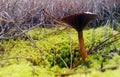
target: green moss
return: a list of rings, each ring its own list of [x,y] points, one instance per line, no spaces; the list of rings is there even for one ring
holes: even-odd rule
[[[18,64],[13,64],[9,66],[1,68],[0,69],[0,77],[32,77],[32,68],[31,68],[29,63],[22,63]]]
[[[54,72],[50,71],[46,68],[35,66],[34,66],[31,64],[27,62],[21,62],[21,63],[9,65],[10,66],[0,68],[0,77],[55,77],[54,74]]]
[[[66,73],[70,73],[71,71],[78,72],[83,72],[88,70],[88,66],[90,71],[91,70],[101,68],[102,63],[103,63],[103,67],[106,67],[111,65],[115,65],[120,63],[120,59],[119,56],[115,56],[115,57],[110,59],[108,58],[104,61],[105,58],[101,56],[103,55],[100,54],[109,55],[110,51],[115,49],[115,48],[119,50],[120,44],[120,40],[117,41],[111,44],[106,44],[114,40],[116,39],[114,38],[119,38],[119,36],[117,36],[107,41],[105,46],[104,46],[100,49],[94,51],[98,53],[89,55],[87,60],[88,62],[88,64],[83,62],[79,56],[81,56],[81,54],[79,52],[78,41],[78,37],[77,32],[73,29],[68,29],[63,31],[58,32],[58,29],[62,29],[65,27],[61,27],[56,29],[57,28],[50,29],[40,28],[34,29],[28,32],[27,34],[32,37],[38,48],[36,48],[34,44],[28,39],[24,38],[19,38],[15,40],[13,39],[7,41],[3,41],[0,45],[0,51],[4,53],[2,54],[0,54],[0,59],[1,57],[0,64],[1,65],[0,72],[0,77],[5,77],[9,76],[14,77],[53,77],[56,75],[54,74]],[[85,42],[87,49],[87,50],[93,46],[92,43],[93,42],[94,42],[94,46],[99,45],[99,44],[110,36],[117,32],[108,27],[99,27],[101,28],[96,28],[94,31],[93,29],[85,30],[83,31],[84,35]],[[83,77],[99,77],[99,75],[103,76],[103,77],[107,75],[107,73],[102,73],[98,71],[97,70],[95,75],[94,71],[91,73],[86,75],[84,74],[76,74],[71,76],[74,77],[81,75],[79,76]],[[70,68],[70,61],[71,63],[70,56],[70,49],[72,53],[72,62],[74,67],[77,63],[77,66],[76,70],[71,70],[67,68],[66,67],[65,62]],[[41,68],[44,66],[46,66],[46,68]],[[26,75],[25,76],[23,72],[25,72]],[[2,59],[6,59],[7,60],[2,60]],[[24,69],[24,68],[28,68],[29,69]],[[23,71],[19,71],[22,70],[23,68]],[[94,39],[94,41],[91,40]],[[44,57],[45,61],[43,59]],[[64,62],[62,60],[63,58]],[[17,58],[12,58],[15,57]],[[8,59],[11,58],[13,59]],[[19,69],[14,69],[17,68]],[[6,73],[9,72],[8,74]],[[12,71],[13,69],[13,73]]]

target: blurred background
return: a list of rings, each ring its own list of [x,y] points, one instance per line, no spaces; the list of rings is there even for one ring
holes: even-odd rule
[[[6,34],[13,36],[16,34],[16,25],[23,29],[24,30],[29,29],[36,26],[38,23],[40,26],[41,27],[49,27],[56,26],[53,24],[55,24],[52,19],[48,17],[44,14],[43,9],[50,13],[53,16],[58,19],[62,18],[62,17],[77,13],[89,11],[90,12],[96,13],[98,15],[97,19],[93,22],[91,23],[90,27],[97,27],[102,26],[106,24],[112,24],[110,25],[114,28],[112,29],[117,29],[118,24],[120,21],[120,1],[118,0],[73,0],[75,1],[71,0],[0,0],[0,39],[4,38]],[[17,33],[21,32],[17,30],[18,31]],[[6,20],[8,21],[5,21]]]

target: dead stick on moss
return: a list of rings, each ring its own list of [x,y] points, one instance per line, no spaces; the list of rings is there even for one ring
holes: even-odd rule
[[[68,34],[70,47],[70,68],[71,70],[73,65],[72,58],[72,40],[69,32]]]
[[[91,51],[94,51],[98,49],[102,46],[109,40],[119,35],[120,35],[120,32],[108,38],[95,47],[93,48],[95,49],[91,49],[91,47],[88,53],[89,53],[89,54],[93,52]],[[117,41],[119,39],[114,40]],[[114,42],[113,40],[112,42]]]
[[[120,67],[120,65],[117,65],[113,66],[100,69],[88,71],[83,72],[79,72],[69,73],[57,74],[56,77],[64,77],[76,74],[87,74],[92,72],[93,71],[102,71],[103,72],[107,70],[114,70]]]
[[[31,42],[31,44],[32,42],[34,46],[39,50],[41,54],[40,53],[42,60],[43,58],[44,64],[44,68],[46,64],[45,62],[45,58],[43,57],[44,53],[36,44],[34,40],[29,36],[25,33],[24,32],[25,37],[26,35],[27,37]],[[20,27],[16,25],[17,29],[18,28],[22,33],[23,31]]]
[[[63,61],[63,62],[67,69],[68,68],[69,68],[67,64],[61,56],[58,57]]]
[[[104,48],[104,46],[112,44],[114,42],[118,41],[120,38],[117,39],[106,43],[105,43],[99,46],[98,48],[94,49],[95,51],[99,49],[102,49],[103,46]]]
[[[30,59],[32,57],[28,57],[20,56],[16,56],[14,57],[4,58],[0,58],[0,61],[5,60],[13,59],[20,58]]]

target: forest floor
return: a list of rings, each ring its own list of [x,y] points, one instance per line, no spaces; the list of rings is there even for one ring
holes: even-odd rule
[[[0,77],[120,77],[119,75],[120,69],[120,38],[119,31],[114,30],[109,27],[103,27],[105,26],[94,29],[90,29],[84,30],[84,37],[87,50],[90,50],[91,54],[90,53],[85,63],[83,60],[82,62],[81,55],[79,52],[78,41],[77,32],[73,29],[70,28],[64,29],[64,27],[60,27],[48,29],[44,28],[38,28],[31,30],[30,31],[26,33],[26,36],[20,37],[15,39],[5,40],[1,42],[0,47]]]

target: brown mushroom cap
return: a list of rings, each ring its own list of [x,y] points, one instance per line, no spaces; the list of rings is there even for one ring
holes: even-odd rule
[[[78,31],[82,31],[84,28],[88,23],[90,21],[91,21],[93,18],[94,20],[97,15],[93,13],[89,12],[85,12],[81,13],[75,14],[68,16],[64,17],[60,20],[70,25]]]

